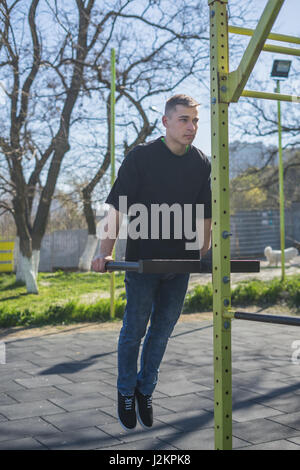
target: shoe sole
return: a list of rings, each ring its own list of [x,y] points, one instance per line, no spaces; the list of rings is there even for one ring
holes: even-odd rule
[[[139,413],[139,410],[138,401],[136,397],[136,410],[137,418],[140,424],[144,429],[148,430],[152,428],[152,425],[150,426],[145,425],[142,420]]]

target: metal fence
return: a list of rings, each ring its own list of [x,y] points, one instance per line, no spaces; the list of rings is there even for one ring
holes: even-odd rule
[[[40,256],[39,271],[44,272],[50,272],[57,269],[70,270],[76,269],[78,266],[80,258],[84,250],[87,241],[88,233],[86,229],[79,229],[75,230],[56,231],[44,236],[41,247]],[[125,254],[126,240],[118,240],[116,246],[116,260],[122,260]],[[99,243],[98,241],[97,251],[99,247]]]
[[[258,211],[241,211],[231,216],[231,253],[232,257],[237,258],[259,256],[263,256],[264,250],[266,246],[270,246],[276,250],[280,249],[280,222],[279,211],[271,210],[262,210]],[[294,203],[291,208],[285,210],[285,243],[286,247],[293,246],[293,241],[300,240],[300,203]]]
[[[44,236],[41,247],[40,258],[39,271],[50,272],[56,269],[73,269],[77,267],[79,262],[79,259],[84,249],[87,238],[87,230],[83,229],[79,229],[77,230],[66,230],[53,232]]]

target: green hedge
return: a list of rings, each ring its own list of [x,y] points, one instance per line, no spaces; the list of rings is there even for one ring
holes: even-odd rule
[[[81,322],[103,322],[110,321],[110,299],[103,299],[94,304],[87,305],[76,303],[75,301],[71,301],[63,305],[53,305],[46,309],[44,312],[36,314],[28,309],[28,308],[23,311],[19,310],[14,311],[10,311],[2,307],[0,310],[0,327],[25,326],[37,326],[74,323]],[[125,306],[125,301],[121,299],[116,299],[115,306],[115,316],[118,320],[123,317]]]
[[[35,308],[9,308],[3,304],[0,308],[0,327],[25,326],[36,326],[73,323],[80,322],[103,322],[110,321],[110,298],[104,298],[93,304],[85,304],[75,301],[70,301],[62,305],[57,305],[53,304],[49,305],[42,311],[35,313]],[[279,303],[283,303],[300,313],[300,275],[290,277],[283,283],[278,279],[265,282],[257,280],[248,281],[244,281],[238,284],[232,291],[232,306],[253,305],[261,306],[272,305]],[[183,309],[183,313],[191,313],[212,310],[212,303],[213,293],[211,284],[200,285],[187,294]],[[123,317],[126,302],[124,292],[115,300],[115,316],[118,320]]]
[[[285,303],[288,308],[299,310],[300,306],[300,275],[288,277],[283,283],[280,279],[275,279],[271,281],[262,281],[258,280],[246,281],[241,282],[232,290],[231,297],[232,306],[253,305],[262,306],[273,305],[277,303]],[[186,296],[183,312],[187,313],[198,312],[212,310],[212,306],[213,292],[211,284],[207,285],[199,285]]]

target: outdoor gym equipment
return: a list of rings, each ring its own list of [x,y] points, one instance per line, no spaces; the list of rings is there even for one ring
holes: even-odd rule
[[[212,273],[213,269],[213,264],[210,258],[201,260],[150,260],[128,261],[108,261],[105,266],[108,272],[121,271],[132,271],[140,273]],[[236,311],[238,312],[227,311],[223,316],[224,323],[223,326],[225,331],[230,328],[230,320],[233,318],[243,320],[257,321],[259,322],[297,326],[300,326],[300,318],[291,316],[283,316],[259,314]],[[260,271],[260,262],[257,260],[230,260],[230,271],[233,273],[254,273]],[[223,283],[227,285],[230,281],[230,277],[223,278]],[[215,370],[218,362],[219,358],[215,356]],[[224,299],[224,306],[228,305],[228,299]],[[228,395],[232,393],[230,388]],[[216,406],[220,406],[217,401]]]
[[[230,238],[223,235],[230,232],[229,181],[229,158],[228,113],[229,104],[238,102],[241,97],[256,98],[300,103],[300,96],[294,96],[277,93],[262,92],[244,89],[261,51],[300,56],[300,49],[285,47],[265,43],[267,39],[300,45],[300,38],[281,34],[271,33],[271,29],[285,0],[269,0],[255,30],[228,25],[227,5],[230,0],[208,0],[210,15],[211,101],[211,124],[212,202],[213,262],[209,271],[200,271],[205,268],[197,260],[198,267],[183,265],[185,270],[193,267],[199,272],[212,272],[213,294],[214,382],[215,398],[214,410],[215,424],[215,448],[221,450],[232,449],[232,369],[231,346],[231,322],[232,318],[300,326],[300,319],[288,317],[281,317],[232,311],[230,305],[231,290],[230,285],[230,274],[237,265],[235,260],[230,260]],[[251,38],[237,69],[229,73],[229,50],[228,43],[229,33],[251,36]],[[141,272],[150,269],[148,260],[143,260],[126,267]],[[166,261],[159,265],[152,265],[152,269],[164,268]],[[108,268],[112,270],[115,266],[109,261]],[[124,268],[115,265],[117,270]]]
[[[300,103],[300,97],[280,94],[255,91],[244,89],[261,51],[292,55],[300,55],[300,50],[265,43],[267,39],[300,44],[300,38],[278,34],[271,33],[271,29],[285,0],[269,0],[255,30],[246,29],[228,25],[227,5],[229,0],[208,0],[210,22],[211,101],[211,128],[212,182],[213,280],[214,362],[214,378],[215,400],[214,410],[215,422],[215,449],[232,449],[232,370],[231,347],[231,319],[235,318],[258,321],[258,317],[254,314],[246,314],[242,312],[232,312],[230,305],[230,282],[224,283],[224,279],[229,277],[230,243],[229,238],[222,238],[222,232],[230,230],[229,183],[229,149],[228,126],[228,112],[229,104],[238,102],[241,96],[252,98],[268,99]],[[252,36],[237,69],[229,72],[229,52],[228,41],[229,33]],[[277,315],[271,318],[261,315],[260,320],[276,322]],[[295,325],[300,326],[300,320],[295,318]],[[289,318],[281,324],[291,324]]]

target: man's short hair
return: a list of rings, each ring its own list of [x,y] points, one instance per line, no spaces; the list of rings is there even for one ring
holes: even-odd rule
[[[189,96],[184,94],[178,94],[171,97],[166,101],[165,110],[165,115],[166,115],[170,116],[173,110],[174,111],[175,110],[177,105],[182,105],[188,107],[195,107],[201,105],[196,100]]]

